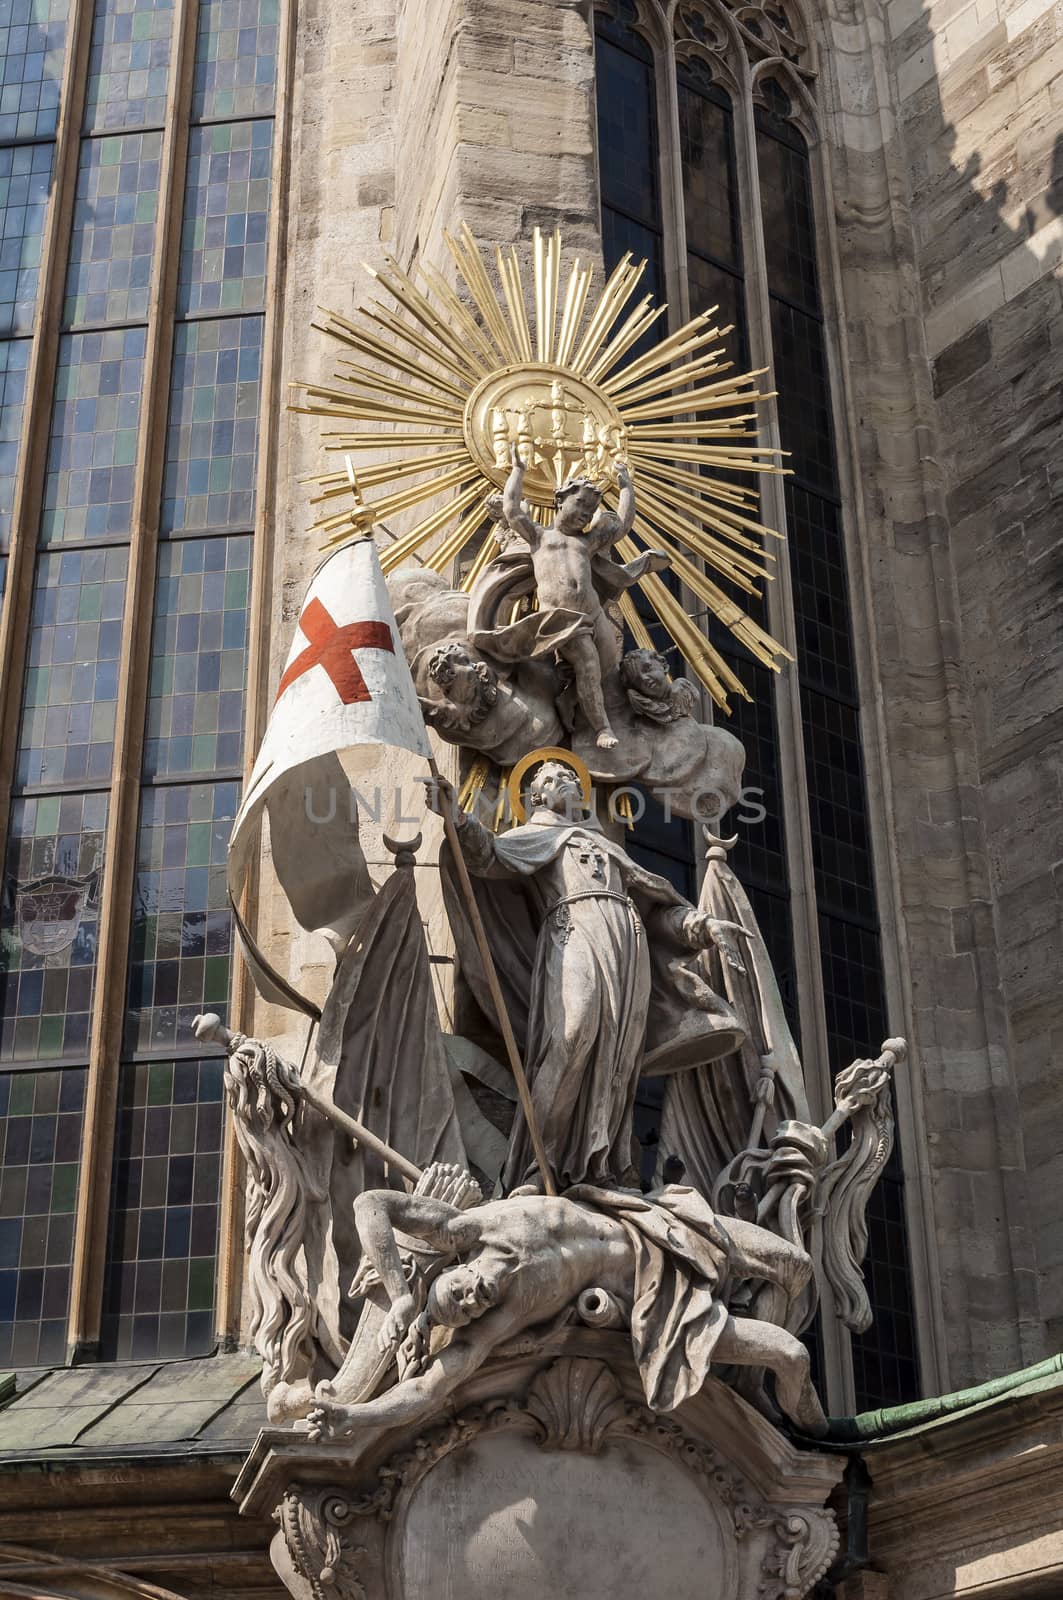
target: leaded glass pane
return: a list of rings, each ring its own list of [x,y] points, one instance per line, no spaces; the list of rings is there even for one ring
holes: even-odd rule
[[[157,125],[164,123],[173,19],[172,0],[97,0],[89,63],[84,125],[87,132]]]
[[[793,575],[799,663],[803,680],[832,694],[856,700],[857,687],[849,621],[848,585],[840,510],[834,502],[800,488],[790,480],[786,485],[789,545]]]
[[[262,325],[259,317],[239,317],[217,321],[207,320],[178,325],[176,331],[162,509],[162,531],[250,526],[253,522]]]
[[[82,140],[64,311],[65,324],[146,320],[158,198],[163,135],[157,132]]]
[[[97,548],[40,554],[35,578],[16,775],[18,786],[105,780],[109,777],[113,747],[127,558],[124,547]]]
[[[757,152],[770,292],[781,295],[814,314],[819,311],[816,260],[816,246],[810,164],[797,129],[790,128],[788,143],[766,130],[764,115],[758,117]]]
[[[805,687],[802,692],[806,769],[817,897],[820,908],[874,923],[875,902],[858,713],[855,708]]]
[[[248,535],[175,541],[160,547],[143,772],[146,777],[238,770],[241,762],[252,539]]]
[[[279,0],[200,0],[192,114],[194,119],[243,117],[265,114],[273,110],[277,62]]]
[[[857,1411],[912,1402],[920,1398],[914,1307],[911,1298],[907,1224],[904,1213],[903,1183],[887,1170],[872,1190],[868,1204],[869,1245],[863,1269],[875,1320],[865,1334],[852,1336],[852,1350]]]
[[[688,249],[737,270],[741,264],[741,255],[732,112],[721,100],[694,89],[681,81],[678,87],[679,126]]]
[[[596,48],[596,83],[601,196],[603,206],[618,209],[631,218],[652,227],[659,226],[659,191],[656,101],[652,62],[641,60],[600,36]]]
[[[0,549],[7,551],[10,542],[11,520],[16,486],[19,443],[23,417],[26,377],[31,345],[29,340],[0,341]]]
[[[744,292],[742,279],[693,253],[687,256],[687,270],[691,315],[697,315],[713,307],[718,307],[717,327],[733,329],[722,341],[727,359],[734,363],[734,370],[741,371],[747,366],[745,331]],[[713,414],[717,417],[723,414],[718,411]]]
[[[60,339],[55,400],[47,463],[41,533],[43,543],[79,541],[90,538],[129,537],[137,431],[142,386],[145,331],[140,328],[68,335]]]
[[[50,144],[0,148],[0,333],[27,333],[32,331],[36,301],[42,238],[50,186],[54,147]]]
[[[0,1073],[0,1366],[6,1368],[61,1364],[65,1359],[76,1198],[86,1083],[85,1068]]]
[[[6,1060],[85,1056],[87,1052],[97,944],[97,898],[102,865],[107,807],[106,793],[16,799],[12,805],[6,866],[5,896],[0,921],[0,1057]]]
[[[836,492],[836,472],[833,442],[829,378],[823,328],[821,322],[781,300],[771,299],[772,331],[781,446],[792,453],[787,464],[808,486],[832,495]]]
[[[228,1000],[232,929],[225,884],[226,849],[238,803],[239,783],[148,786],[142,792],[135,889],[126,1044],[128,1052],[188,1047],[194,1017],[207,1010],[225,1015]]]
[[[213,1315],[223,1128],[222,1062],[217,1058],[124,1063],[121,1073],[102,1328],[102,1355],[105,1360],[171,1358],[207,1354],[213,1346]]]
[[[178,313],[262,308],[264,304],[272,120],[191,129],[178,293]]]
[[[69,0],[0,0],[0,62],[3,66],[0,81],[0,141],[52,136],[57,124]]]

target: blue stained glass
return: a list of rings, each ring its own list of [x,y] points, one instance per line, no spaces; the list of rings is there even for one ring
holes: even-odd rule
[[[226,850],[239,798],[238,782],[147,786],[142,792],[135,889],[126,1034],[127,1051],[193,1047],[192,1021],[202,1011],[227,1012],[230,973],[232,928],[225,883]]]
[[[56,130],[69,5],[68,0],[1,0],[0,15],[0,141],[51,137]]]
[[[194,119],[244,117],[268,113],[273,110],[277,63],[279,0],[200,0],[192,114]]]
[[[27,368],[31,347],[29,340],[0,341],[0,549],[6,550],[9,545],[12,513],[16,484],[19,444],[23,416]]]
[[[86,1082],[84,1067],[0,1074],[0,1364],[6,1368],[61,1364],[65,1358],[76,1197]]]
[[[109,776],[113,747],[127,559],[123,546],[40,554],[35,580],[16,777],[18,786],[104,780]]]
[[[264,306],[272,120],[196,128],[191,131],[178,292],[178,313],[224,310],[260,309]]]
[[[104,793],[16,799],[12,805],[6,866],[7,895],[0,916],[0,1058],[30,1060],[87,1055],[96,959],[98,886],[102,867],[108,797]]]
[[[146,320],[158,198],[163,135],[157,132],[90,139],[82,142],[64,312],[65,324]]]
[[[102,1325],[103,1359],[177,1358],[208,1353],[213,1344],[213,1312],[224,1118],[222,1064],[218,1058],[124,1063],[121,1072]]]
[[[85,110],[85,131],[92,131],[160,125],[164,122],[173,20],[172,0],[98,0],[91,44]]]
[[[0,333],[27,333],[32,331],[36,301],[42,237],[50,188],[54,146],[47,144],[0,149]]]
[[[129,537],[137,434],[142,386],[145,330],[140,328],[68,335],[60,339],[55,398],[48,455],[41,529],[42,543],[75,542],[88,538]]]
[[[143,771],[145,777],[239,770],[242,756],[245,676],[252,541],[248,535],[175,541],[160,548]]]
[[[182,323],[176,330],[161,520],[162,531],[249,526],[253,523],[262,329],[262,319],[256,316]]]

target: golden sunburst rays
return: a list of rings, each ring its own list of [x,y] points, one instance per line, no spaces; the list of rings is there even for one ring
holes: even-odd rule
[[[576,257],[563,280],[560,234],[533,233],[532,295],[528,300],[515,248],[495,252],[498,289],[468,227],[447,242],[464,294],[424,264],[417,283],[388,257],[384,268],[368,268],[383,294],[361,304],[353,318],[326,311],[314,325],[343,347],[327,382],[298,385],[302,401],[292,409],[330,419],[323,431],[325,449],[340,456],[339,466],[314,477],[315,532],[329,548],[401,518],[405,527],[380,554],[385,572],[415,559],[443,574],[472,543],[475,552],[462,584],[467,590],[498,552],[484,499],[504,486],[514,443],[528,465],[524,490],[534,515],[545,524],[553,514],[555,489],[571,475],[592,478],[615,507],[617,467],[626,462],[635,482],[639,517],[616,553],[626,562],[651,549],[663,551],[700,610],[715,617],[758,661],[775,670],[788,655],[730,593],[759,597],[775,559],[764,543],[780,537],[759,521],[755,475],[782,472],[778,452],[757,443],[760,371],[734,375],[713,309],[636,354],[667,308],[639,289],[647,265],[626,254],[594,297],[591,268]],[[717,703],[729,711],[729,694],[749,695],[738,677],[662,577],[651,573],[639,581],[650,610]],[[628,593],[620,605],[636,643],[653,647],[649,621]]]

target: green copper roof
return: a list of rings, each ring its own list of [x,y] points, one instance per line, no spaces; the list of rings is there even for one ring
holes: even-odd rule
[[[906,1433],[919,1431],[957,1414],[969,1412],[999,1400],[1010,1399],[1063,1386],[1063,1355],[1056,1355],[1026,1369],[983,1384],[938,1397],[904,1405],[865,1412],[854,1417],[832,1418],[825,1443],[833,1444],[868,1444]]]

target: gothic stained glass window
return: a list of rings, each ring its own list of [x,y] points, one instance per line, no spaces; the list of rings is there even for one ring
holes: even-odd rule
[[[2,340],[0,344],[0,550],[7,551],[10,538],[10,524],[15,492],[20,435],[24,408],[26,372],[30,349],[29,340]]]
[[[63,69],[69,0],[5,0],[0,7],[0,61],[3,65],[0,81],[0,142],[50,137],[55,133],[59,106],[59,87]]]
[[[151,132],[84,140],[82,146],[64,312],[65,324],[123,323],[146,318],[159,185],[163,134]]]
[[[31,332],[35,307],[41,243],[52,171],[53,147],[50,143],[0,148],[0,334],[23,334]]]
[[[278,38],[278,0],[200,0],[193,100],[193,118],[212,119],[258,116],[272,111],[274,103]]]
[[[174,357],[162,509],[162,531],[249,526],[253,519],[258,405],[261,358],[262,319],[257,317],[238,317],[218,321],[206,320],[178,324]]]
[[[98,907],[108,800],[106,793],[69,794],[19,799],[12,804],[5,872],[4,899],[0,922],[0,1059],[26,1061],[86,1057],[96,966]]]
[[[831,389],[829,342],[820,292],[813,167],[781,74],[761,78],[743,118],[735,115],[748,70],[730,59],[736,44],[711,8],[693,1],[677,8],[672,50],[651,31],[651,9],[634,0],[599,0],[596,6],[599,156],[603,233],[607,267],[627,248],[650,257],[657,282],[675,245],[661,227],[661,195],[682,172],[671,199],[683,217],[684,285],[688,314],[719,305],[721,324],[734,323],[727,353],[742,367],[751,363],[745,303],[751,294],[769,315],[780,443],[791,452],[784,498],[802,721],[792,732],[803,745],[807,786],[804,796],[783,793],[778,718],[794,719],[792,699],[722,630],[711,628],[712,640],[753,696],[749,703],[735,697],[730,726],[747,747],[744,800],[730,820],[739,840],[730,857],[750,897],[772,956],[791,1023],[799,1023],[784,812],[791,826],[806,805],[813,845],[812,859],[802,867],[802,892],[818,906],[825,1026],[834,1071],[878,1044],[886,1032],[886,1009],[867,804]],[[896,1151],[871,1208],[867,1274],[876,1314],[875,1327],[852,1343],[857,1404],[869,1406],[913,1398],[919,1391],[900,1164]],[[812,80],[805,47],[773,13],[764,25],[780,37],[779,53]],[[751,215],[763,240],[767,271],[743,258]],[[665,55],[676,78],[674,114],[656,88]],[[774,54],[766,35],[763,51],[752,45],[754,64]],[[750,110],[756,132],[747,149]]]
[[[85,108],[85,130],[91,132],[149,125],[161,126],[164,121],[173,21],[172,0],[97,0],[90,55]]]
[[[129,539],[138,424],[143,384],[144,328],[132,328],[66,335],[60,341],[51,435],[49,444],[41,528],[42,544],[108,538]]]
[[[222,1062],[218,1058],[124,1062],[121,1072],[107,1269],[104,1287],[103,1359],[148,1360],[208,1353],[213,1345],[213,1315],[223,1128]]]
[[[199,127],[191,131],[177,306],[181,314],[223,310],[257,310],[263,308],[264,296],[272,120]]]
[[[239,773],[241,763],[252,540],[247,536],[172,541],[160,549],[144,763],[145,778],[226,772]]]
[[[0,1364],[6,1369],[63,1363],[66,1355],[67,1319],[74,1240],[75,1206],[86,1084],[85,1068],[56,1069],[27,1072],[0,1072]]]

